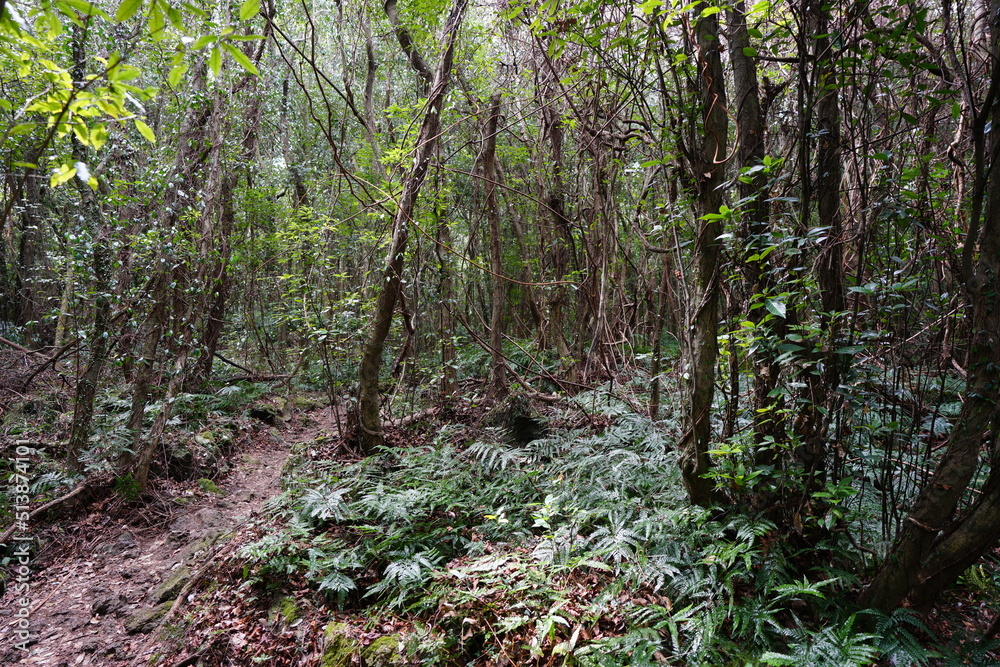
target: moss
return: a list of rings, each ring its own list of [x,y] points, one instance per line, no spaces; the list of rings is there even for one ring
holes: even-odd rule
[[[323,403],[321,401],[305,396],[298,395],[291,397],[290,402],[292,406],[301,411],[306,412],[314,410],[323,407]]]
[[[175,598],[184,586],[191,578],[191,570],[187,567],[180,567],[173,571],[166,579],[163,583],[154,590],[152,597],[158,604]]]
[[[271,607],[271,616],[275,622],[282,621],[286,624],[290,624],[299,619],[302,615],[301,611],[294,597],[288,596],[284,596],[277,599]]]
[[[225,495],[225,492],[211,480],[206,478],[197,479],[197,483],[202,490],[208,493],[219,495]]]
[[[402,654],[402,636],[393,634],[379,637],[361,651],[362,663],[367,667],[393,667],[404,664],[404,658]]]
[[[321,667],[348,667],[352,664],[352,660],[359,648],[358,642],[349,635],[350,626],[343,623],[329,623],[324,630],[326,645],[321,660]]]
[[[155,629],[172,606],[172,602],[168,601],[151,608],[143,608],[133,613],[125,623],[125,628],[128,634],[147,633]]]

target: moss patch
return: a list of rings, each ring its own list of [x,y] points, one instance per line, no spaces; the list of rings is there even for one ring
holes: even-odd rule
[[[301,617],[302,613],[294,597],[288,596],[284,596],[277,599],[271,607],[271,614],[270,615],[274,622],[282,622],[289,625],[293,623]]]
[[[326,641],[326,647],[321,658],[321,667],[347,667],[352,664],[352,660],[359,648],[359,643],[349,635],[350,626],[343,623],[331,623],[326,626],[324,633]]]
[[[393,634],[380,637],[362,650],[361,655],[363,664],[367,667],[393,667],[404,664],[404,659],[402,651],[402,636]]]
[[[168,601],[151,608],[145,608],[138,610],[129,617],[125,623],[125,628],[128,634],[147,633],[155,629],[172,606],[172,602]]]
[[[205,478],[197,479],[197,483],[201,489],[207,493],[210,493],[218,495],[225,495],[225,492],[216,484],[212,480]]]
[[[155,589],[152,597],[158,604],[176,598],[186,583],[190,580],[191,576],[190,568],[186,567],[180,567],[173,571],[162,584]]]

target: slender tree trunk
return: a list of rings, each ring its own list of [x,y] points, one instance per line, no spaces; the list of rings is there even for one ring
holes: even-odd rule
[[[699,505],[709,505],[714,499],[714,482],[705,477],[710,467],[711,420],[710,415],[714,393],[715,367],[718,354],[719,282],[720,237],[722,233],[722,223],[718,218],[704,217],[718,214],[722,203],[721,185],[724,179],[728,126],[724,75],[719,48],[719,25],[717,13],[698,18],[695,29],[698,53],[697,64],[700,76],[703,140],[695,170],[698,181],[698,211],[701,217],[698,223],[694,251],[695,270],[694,303],[688,304],[691,309],[687,338],[688,408],[685,417],[685,430],[680,443],[681,454],[680,463],[683,480],[692,502]]]
[[[825,229],[825,239],[820,244],[815,268],[822,309],[820,321],[826,340],[830,341],[826,351],[813,360],[816,365],[806,376],[807,400],[797,416],[794,426],[801,445],[796,448],[795,455],[807,475],[801,503],[807,502],[812,490],[825,479],[827,452],[826,441],[846,357],[836,352],[841,312],[845,311],[845,291],[843,279],[842,222],[840,192],[843,170],[841,158],[841,135],[838,85],[828,32],[830,21],[829,12],[818,3],[814,5],[816,38],[812,40],[816,53],[816,116],[817,138],[815,195],[818,226]]]
[[[455,306],[454,281],[450,254],[452,243],[444,202],[440,201],[440,192],[435,196],[434,215],[437,222],[437,241],[435,248],[439,273],[439,332],[442,362],[441,393],[445,399],[452,397],[457,390],[457,373],[456,366],[457,358],[454,340],[454,317],[453,310]],[[435,175],[435,185],[440,190],[440,173]]]
[[[101,375],[109,350],[109,329],[111,317],[111,307],[109,296],[111,292],[110,277],[111,252],[110,245],[110,231],[104,219],[102,209],[94,191],[78,179],[74,179],[80,198],[81,217],[90,228],[94,238],[92,262],[95,284],[94,319],[90,337],[90,354],[85,371],[77,383],[75,394],[74,414],[68,446],[68,457],[73,467],[78,467],[78,456],[87,446],[91,432],[95,398]],[[86,57],[85,48],[86,28],[78,25],[73,28],[72,47],[74,62],[73,72],[76,81],[84,81],[86,73]],[[73,139],[74,157],[81,162],[87,158],[85,148]]]
[[[503,329],[506,286],[502,276],[503,269],[501,241],[500,218],[498,207],[497,186],[496,145],[501,98],[498,93],[491,98],[485,130],[485,145],[482,158],[484,180],[486,192],[485,205],[489,229],[489,251],[492,289],[489,346],[491,351],[490,390],[494,398],[501,398],[507,393],[505,360],[503,353]]]
[[[452,65],[454,44],[468,0],[457,0],[446,23],[441,41],[443,55],[434,75],[428,96],[427,109],[417,138],[415,155],[412,168],[404,180],[402,193],[394,220],[389,251],[369,334],[359,367],[358,438],[363,452],[370,453],[384,444],[380,411],[380,400],[378,383],[383,351],[400,289],[410,221],[416,205],[416,200],[422,185],[440,133],[440,115]]]
[[[93,268],[97,294],[94,304],[94,320],[90,338],[90,353],[86,369],[77,383],[75,394],[74,414],[68,448],[68,456],[72,466],[77,467],[79,453],[86,449],[91,432],[91,427],[94,411],[94,403],[101,373],[107,358],[109,347],[109,328],[111,317],[111,305],[109,300],[111,251],[109,245],[109,231],[103,223],[99,207],[93,192],[85,192],[84,217],[89,219],[96,229],[93,251]]]

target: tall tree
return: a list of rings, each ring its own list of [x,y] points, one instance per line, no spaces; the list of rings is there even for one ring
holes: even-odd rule
[[[452,68],[455,44],[468,0],[456,0],[444,26],[441,41],[442,56],[433,76],[429,91],[422,124],[417,134],[412,165],[405,178],[392,227],[390,243],[383,276],[371,321],[371,325],[359,367],[358,438],[362,451],[370,453],[385,443],[382,430],[379,376],[383,352],[400,291],[411,218],[417,205],[417,198],[422,186],[441,131],[440,116]]]
[[[718,13],[702,12],[694,27],[700,99],[702,144],[698,149],[693,169],[697,184],[697,204],[699,217],[693,253],[695,270],[693,301],[689,303],[688,328],[685,334],[688,403],[685,410],[684,431],[680,444],[682,476],[692,503],[708,505],[714,497],[714,481],[706,477],[710,467],[711,410],[714,393],[715,367],[718,355],[718,331],[720,284],[720,239],[723,228],[720,212],[723,199],[721,187],[725,177],[729,127],[725,79],[720,50]]]

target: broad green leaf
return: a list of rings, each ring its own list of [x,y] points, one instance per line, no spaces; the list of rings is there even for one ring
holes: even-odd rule
[[[223,46],[238,63],[248,72],[256,76],[259,76],[259,72],[256,67],[246,55],[241,50],[230,44],[225,44],[224,42]]]
[[[99,123],[90,129],[90,134],[89,143],[95,150],[99,150],[106,144],[108,137],[108,132],[106,127],[103,123]]]
[[[167,5],[166,13],[167,17],[171,24],[177,31],[184,31],[183,18],[180,10],[172,5]]]
[[[155,144],[156,140],[155,136],[151,128],[144,122],[142,120],[136,119],[134,122],[136,128],[145,139],[152,144]]]
[[[756,57],[758,53],[757,49],[753,47],[744,47],[742,50],[744,56],[749,57]]]
[[[50,179],[50,187],[55,187],[64,183],[70,180],[76,175],[77,171],[76,169],[64,164],[57,171],[56,169]]]
[[[142,6],[142,0],[122,0],[117,9],[115,16],[115,20],[120,23],[128,20],[133,17]]]
[[[786,304],[782,301],[768,298],[765,302],[765,306],[768,311],[773,314],[784,319],[786,316]]]
[[[165,24],[164,17],[159,6],[154,4],[150,13],[148,28],[149,33],[153,38],[155,40],[161,40],[165,38],[164,32]]]
[[[246,21],[255,16],[260,11],[260,0],[246,0],[241,4],[239,15],[241,21]]]
[[[171,88],[176,88],[179,84],[181,79],[185,73],[187,68],[186,64],[181,64],[176,66],[171,69],[168,75],[168,83]]]
[[[85,16],[98,16],[105,19],[110,20],[110,17],[103,11],[90,2],[83,0],[64,0],[65,4],[76,10]]]
[[[218,39],[215,35],[203,35],[197,39],[194,43],[191,48],[195,50],[199,50],[212,43]]]
[[[221,72],[222,62],[222,56],[221,51],[218,46],[214,46],[211,51],[209,61],[210,68],[217,78]]]
[[[10,129],[9,134],[11,136],[16,136],[29,133],[35,129],[37,125],[36,123],[23,123],[17,125]]]

